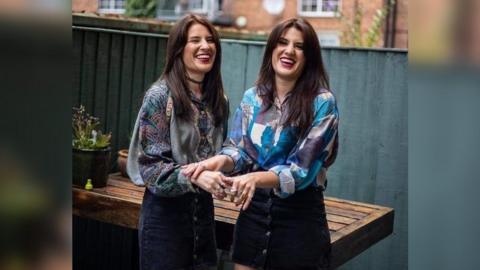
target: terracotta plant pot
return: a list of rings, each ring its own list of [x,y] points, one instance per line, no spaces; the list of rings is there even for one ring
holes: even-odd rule
[[[72,172],[73,184],[84,187],[88,179],[92,179],[92,183],[94,188],[105,187],[107,182],[108,173],[110,168],[111,149],[112,148],[108,147],[104,149],[90,150],[72,149]]]
[[[123,149],[119,151],[118,152],[117,164],[122,176],[124,177],[128,177],[128,175],[126,169],[127,162],[128,156],[128,151],[127,149]]]

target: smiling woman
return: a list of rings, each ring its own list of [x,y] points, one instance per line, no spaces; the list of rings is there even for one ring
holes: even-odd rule
[[[329,89],[328,78],[324,68],[318,39],[311,25],[303,19],[290,19],[279,24],[272,31],[268,39],[262,64],[256,86],[247,90],[235,114],[229,137],[219,154],[197,164],[186,166],[185,173],[194,179],[206,170],[221,170],[233,176],[223,179],[229,186],[237,205],[242,205],[242,210],[237,220],[234,236],[232,257],[237,270],[270,269],[274,270],[329,269],[331,244],[322,192],[326,186],[326,173],[329,166],[335,161],[337,153],[339,116],[334,95]]]
[[[289,28],[279,40],[277,46],[274,50],[272,54],[272,65],[275,72],[276,80],[290,81],[295,82],[300,75],[303,70],[303,67],[305,63],[305,59],[303,51],[303,35],[300,31],[295,28]]]
[[[215,60],[216,54],[216,48],[213,37],[209,30],[204,26],[200,24],[193,24],[188,31],[188,40],[183,53],[183,60],[189,81],[199,84],[203,81],[205,73],[211,69]]]
[[[206,172],[194,183],[180,173],[181,165],[197,162],[212,156],[221,148],[228,114],[228,106],[224,93],[220,73],[221,49],[218,34],[210,23],[202,17],[194,15],[187,15],[174,26],[169,35],[165,69],[160,79],[152,85],[146,93],[136,121],[129,151],[127,170],[130,177],[135,184],[146,186],[140,215],[139,228],[140,269],[205,269],[216,265],[216,251],[212,193],[220,197],[219,188],[222,183],[218,178],[219,172]]]

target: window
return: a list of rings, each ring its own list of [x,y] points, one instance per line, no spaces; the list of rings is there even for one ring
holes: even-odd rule
[[[125,11],[126,0],[99,0],[99,10],[97,10],[101,13],[110,13],[123,14]]]
[[[206,15],[212,20],[221,9],[223,0],[159,0],[157,3],[157,17],[162,19],[169,20],[176,20],[184,14],[190,12]]]
[[[339,11],[340,7],[340,0],[298,0],[298,11],[299,15],[304,16],[328,17],[332,17],[337,16],[337,12]]]
[[[206,11],[206,7],[207,1],[201,0],[189,0],[188,3],[188,10],[191,11],[195,11],[204,12]]]
[[[319,39],[320,43],[322,47],[327,47],[340,46],[340,40],[339,33],[334,31],[330,31],[332,32],[318,32],[317,35]]]

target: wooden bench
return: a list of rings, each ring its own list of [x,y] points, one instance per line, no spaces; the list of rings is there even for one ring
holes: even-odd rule
[[[325,201],[328,223],[331,235],[332,249],[332,269],[338,267],[379,241],[391,234],[393,230],[394,209],[375,205],[327,197]],[[133,185],[128,178],[124,178],[118,173],[109,175],[107,187],[94,189],[91,191],[87,191],[80,187],[73,187],[73,215],[89,218],[130,228],[137,229],[140,209],[145,188]],[[230,226],[234,225],[239,214],[239,207],[228,201],[214,200],[216,221]]]

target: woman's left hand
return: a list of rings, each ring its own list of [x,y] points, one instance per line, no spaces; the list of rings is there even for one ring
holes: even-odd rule
[[[222,169],[225,164],[230,158],[224,155],[217,155],[208,159],[198,162],[187,164],[182,166],[181,169],[181,173],[187,177],[190,178],[195,179],[199,177],[202,172],[207,170],[210,171],[218,171]]]
[[[224,181],[228,184],[231,183],[230,191],[236,195],[234,201],[237,206],[242,204],[242,210],[246,210],[248,207],[254,195],[256,187],[256,179],[252,175],[246,174],[241,176],[233,177],[226,177]]]

